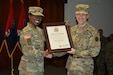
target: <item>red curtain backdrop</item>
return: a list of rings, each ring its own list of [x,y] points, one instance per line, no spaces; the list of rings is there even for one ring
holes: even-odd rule
[[[10,5],[9,12],[6,24],[5,33],[4,37],[7,38],[5,37],[10,35],[10,30],[12,27],[12,23],[14,19],[13,13],[12,0],[10,0]]]
[[[24,22],[26,21],[25,12],[24,6],[24,2],[25,1],[21,0],[21,7],[19,19],[17,29],[18,36],[20,32],[24,26]]]

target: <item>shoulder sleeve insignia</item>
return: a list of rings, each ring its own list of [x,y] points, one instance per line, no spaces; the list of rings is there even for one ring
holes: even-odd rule
[[[98,41],[100,39],[97,37],[95,37],[95,41]]]

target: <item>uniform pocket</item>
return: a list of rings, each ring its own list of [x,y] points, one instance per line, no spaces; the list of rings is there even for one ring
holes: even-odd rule
[[[27,69],[26,67],[27,71],[32,72],[37,72],[37,65],[33,63],[27,63]]]

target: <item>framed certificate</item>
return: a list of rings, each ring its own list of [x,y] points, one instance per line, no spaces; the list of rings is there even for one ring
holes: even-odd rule
[[[56,23],[44,23],[43,26],[44,31],[46,40],[46,44],[48,49],[50,53],[53,52],[59,52],[66,51],[70,50],[73,46],[72,39],[70,33],[69,26],[65,25],[65,23],[63,22],[58,22]]]

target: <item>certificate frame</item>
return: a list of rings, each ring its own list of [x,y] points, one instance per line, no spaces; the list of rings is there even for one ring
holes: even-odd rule
[[[44,23],[43,25],[44,35],[45,33],[46,44],[47,48],[50,53],[63,52],[71,50],[72,47],[73,49],[73,44],[70,32],[70,27],[66,25],[65,26],[65,22],[57,22],[53,23]]]

